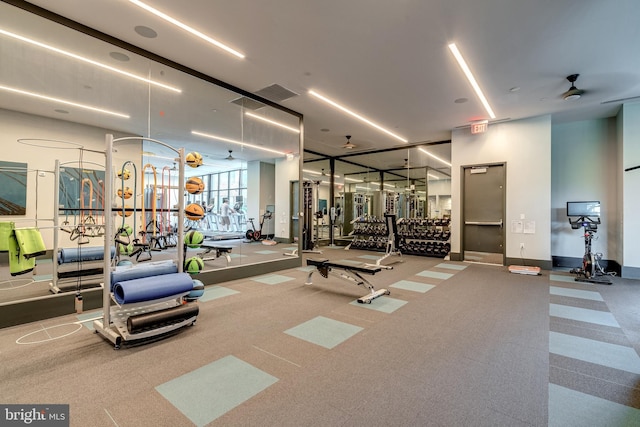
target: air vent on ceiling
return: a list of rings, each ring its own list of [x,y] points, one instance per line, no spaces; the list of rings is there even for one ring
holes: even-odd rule
[[[278,103],[293,97],[298,96],[298,94],[293,92],[286,88],[277,84],[273,84],[253,93],[259,96],[267,99],[274,102]]]
[[[237,98],[230,101],[232,103],[239,105],[244,108],[250,110],[257,110],[265,106],[266,105],[262,103],[247,97],[242,96],[242,97]]]

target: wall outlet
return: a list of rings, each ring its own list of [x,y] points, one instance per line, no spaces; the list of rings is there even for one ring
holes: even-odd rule
[[[524,243],[520,243],[520,249],[524,249],[525,248],[525,244]]]

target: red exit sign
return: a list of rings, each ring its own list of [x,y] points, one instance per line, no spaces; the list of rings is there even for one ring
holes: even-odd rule
[[[475,122],[471,124],[471,134],[478,134],[486,132],[486,131],[488,127],[488,121],[484,120],[484,121]]]

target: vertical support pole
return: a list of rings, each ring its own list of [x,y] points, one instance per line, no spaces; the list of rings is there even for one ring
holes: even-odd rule
[[[179,272],[183,272],[184,264],[184,210],[185,209],[184,202],[184,193],[183,188],[185,181],[185,157],[184,148],[180,148],[178,162],[179,166],[178,189],[178,216],[177,214],[178,222],[177,238],[178,270]]]
[[[114,240],[113,231],[112,201],[113,195],[113,135],[107,134],[105,138],[106,147],[105,154],[105,178],[104,187],[105,191],[104,212],[104,266],[103,270],[104,274],[103,293],[103,329],[109,328],[110,322],[110,310],[111,302],[110,298],[111,286],[111,245]]]
[[[335,205],[334,207],[335,199],[335,158],[331,157],[329,160],[330,171],[329,206],[329,234],[330,246],[334,246],[334,225],[335,221],[334,216],[331,212],[335,212]]]
[[[54,178],[54,201],[53,224],[53,243],[52,276],[52,281],[54,288],[57,288],[58,274],[58,262],[59,236],[59,197],[60,175],[60,162],[57,158],[55,161]]]

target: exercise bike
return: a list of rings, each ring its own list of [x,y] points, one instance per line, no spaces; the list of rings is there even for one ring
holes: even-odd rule
[[[569,273],[577,275],[575,281],[604,284],[612,285],[612,281],[610,277],[616,273],[606,273],[599,263],[602,258],[602,253],[592,253],[592,241],[600,223],[600,217],[595,220],[588,217],[581,217],[573,222],[570,217],[569,219],[572,229],[584,228],[585,253],[583,258],[581,267],[573,268]]]
[[[260,229],[256,229],[254,222],[253,223],[254,218],[250,218],[246,221],[248,225],[250,223],[251,227],[246,231],[245,236],[247,240],[252,241],[258,241],[269,237],[262,235],[261,231],[263,228],[264,220],[272,218],[272,212],[267,211],[261,216],[260,225]]]

